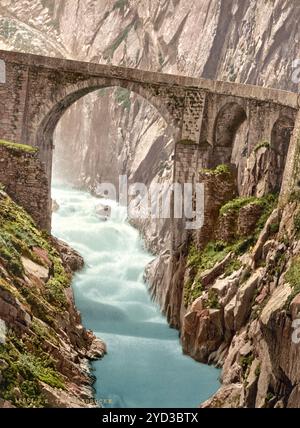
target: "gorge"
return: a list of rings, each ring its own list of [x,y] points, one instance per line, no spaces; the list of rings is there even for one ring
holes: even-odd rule
[[[151,301],[142,278],[144,269],[153,257],[144,251],[137,232],[127,222],[126,209],[108,201],[103,202],[112,205],[112,214],[109,221],[102,221],[95,211],[100,199],[90,197],[87,193],[68,189],[53,188],[53,196],[60,207],[53,219],[53,234],[67,242],[84,256],[86,269],[76,277],[73,285],[76,304],[82,315],[85,326],[93,330],[107,345],[108,353],[104,360],[93,363],[94,367],[96,398],[103,407],[120,408],[128,407],[133,408],[145,407],[154,408],[182,408],[197,407],[199,403],[209,398],[218,388],[219,371],[207,366],[198,364],[186,356],[182,355],[177,332],[168,328],[167,324],[159,309]]]

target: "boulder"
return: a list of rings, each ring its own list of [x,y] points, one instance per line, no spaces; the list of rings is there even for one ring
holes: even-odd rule
[[[29,259],[25,257],[21,257],[21,259],[26,275],[33,276],[34,276],[45,282],[48,280],[49,276],[49,268],[36,263]]]
[[[201,408],[238,408],[240,401],[240,397],[243,390],[243,385],[240,383],[233,384],[227,385],[222,386],[214,396],[200,405]]]
[[[224,317],[225,329],[230,332],[233,332],[234,330],[234,312],[236,304],[236,296],[234,296],[229,303],[225,306],[224,311]]]
[[[298,294],[292,301],[290,306],[290,310],[292,317],[293,320],[298,319],[300,318],[300,294]]]
[[[283,308],[284,307],[287,300],[291,294],[292,292],[291,288],[288,284],[284,284],[276,289],[272,295],[270,299],[264,308],[260,316],[260,320],[264,325],[268,325],[271,316],[277,311]]]
[[[215,281],[217,277],[223,274],[226,267],[231,260],[234,254],[230,253],[222,260],[222,261],[218,263],[211,269],[209,269],[202,273],[200,277],[201,284],[205,287],[207,287],[212,284]]]
[[[223,314],[222,310],[216,309],[205,309],[201,311],[190,311],[185,315],[182,328],[181,339],[184,352],[190,355],[197,360],[203,362],[207,362],[210,354],[218,350],[223,341],[224,335],[223,318]]]
[[[263,229],[260,234],[256,244],[252,252],[252,258],[253,260],[255,266],[262,257],[263,251],[263,248],[271,234],[271,227],[279,223],[281,216],[280,210],[277,207],[272,213],[268,219]]]
[[[251,311],[251,306],[255,293],[255,291],[263,274],[263,268],[260,268],[240,287],[237,293],[236,298],[236,303],[234,311],[234,325],[235,331],[238,331],[245,323]]]
[[[250,408],[255,408],[256,397],[257,393],[257,387],[259,375],[260,363],[258,359],[254,359],[251,365],[249,373],[247,377],[244,397],[245,407]]]
[[[62,259],[64,266],[72,272],[75,272],[83,268],[84,264],[84,260],[82,256],[75,250],[72,248],[66,243],[62,241],[55,238],[52,238],[53,245],[56,247]]]
[[[211,288],[219,297],[219,301],[222,306],[226,306],[230,301],[237,291],[242,272],[242,268],[240,270],[225,278],[219,278]]]
[[[250,203],[240,209],[238,213],[237,228],[237,235],[245,237],[252,235],[255,229],[262,212],[262,207],[257,204]]]

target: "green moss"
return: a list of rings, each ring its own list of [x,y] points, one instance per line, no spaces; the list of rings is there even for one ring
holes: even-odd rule
[[[215,175],[231,174],[231,170],[229,166],[225,164],[220,164],[214,169],[204,169],[200,170],[200,173],[203,173],[212,175],[216,176]]]
[[[24,272],[23,266],[21,260],[21,254],[17,251],[18,243],[14,236],[13,236],[1,228],[0,231],[0,257],[3,262],[5,267],[14,275],[18,276],[22,276]]]
[[[242,368],[244,377],[247,375],[251,366],[253,361],[254,361],[254,356],[251,354],[247,355],[249,356],[244,356],[240,357],[240,364]]]
[[[116,93],[116,100],[119,105],[125,110],[129,110],[131,106],[130,93],[127,89],[121,88],[117,88]]]
[[[0,396],[10,401],[17,407],[43,407],[47,404],[40,390],[40,382],[44,382],[55,388],[64,388],[64,380],[59,371],[58,363],[49,357],[48,353],[44,351],[46,341],[51,343],[56,347],[59,343],[59,335],[57,331],[57,319],[68,307],[64,289],[70,285],[70,274],[65,271],[60,257],[53,246],[47,233],[40,232],[31,218],[26,212],[12,201],[4,192],[0,191],[0,288],[8,292],[22,303],[32,318],[32,322],[26,334],[20,339],[10,332],[5,344],[0,347],[0,360],[4,360],[8,365],[1,371]],[[49,267],[49,279],[45,286],[35,287],[34,281],[30,286],[25,279],[21,256],[26,257],[35,262]],[[34,250],[34,246],[45,250],[49,258],[48,262],[39,259]]]
[[[204,290],[200,280],[199,279],[202,273],[209,269],[213,268],[216,264],[222,261],[229,253],[233,247],[222,242],[209,242],[202,252],[198,250],[195,245],[191,245],[189,251],[187,259],[187,265],[190,270],[190,277],[184,285],[184,301],[186,306],[187,306],[200,296]]]
[[[263,141],[259,143],[254,147],[254,153],[256,153],[262,148],[270,148],[270,142],[268,141]]]
[[[233,259],[232,259],[226,267],[225,270],[224,274],[225,276],[229,276],[240,269],[242,266],[242,265],[241,261],[235,258]]]
[[[0,277],[0,289],[4,290],[8,292],[19,300],[22,304],[26,304],[25,298],[24,300],[22,296],[16,287],[8,282],[8,281]]]
[[[8,271],[15,276],[22,277],[24,273],[21,256],[27,257],[33,261],[42,264],[44,263],[33,253],[33,247],[38,247],[47,251],[49,259],[52,263],[49,280],[46,285],[45,295],[40,297],[31,295],[29,291],[26,297],[30,299],[32,304],[34,304],[34,310],[37,310],[37,306],[43,306],[38,312],[43,313],[45,305],[42,304],[43,298],[53,305],[56,310],[60,308],[65,308],[67,305],[65,294],[65,288],[69,286],[71,279],[63,267],[60,257],[49,242],[48,237],[38,230],[30,216],[21,208],[16,205],[8,196],[3,193],[0,196],[0,259]]]
[[[2,140],[0,140],[0,145],[7,147],[7,148],[19,151],[21,151],[29,153],[35,153],[39,150],[37,148],[27,145],[15,143],[13,142]]]
[[[216,292],[214,290],[210,289],[208,292],[208,299],[206,303],[204,303],[204,307],[208,308],[209,309],[220,309],[221,307],[220,303],[219,302],[218,296]]]
[[[255,376],[258,377],[260,376],[261,370],[261,365],[260,364],[256,367],[255,372]]]
[[[271,392],[268,392],[266,396],[265,403],[265,405],[267,405],[277,397]]]
[[[203,251],[198,251],[194,245],[191,246],[188,256],[188,266],[192,268],[196,268],[198,272],[213,268],[215,264],[223,260],[226,256],[232,249],[231,245],[228,245],[222,242],[209,242]]]
[[[292,289],[293,290],[291,295],[288,300],[286,307],[288,309],[293,299],[299,294],[300,294],[300,257],[296,257],[298,258],[293,259],[290,267],[285,275],[285,279],[290,285]]]
[[[269,194],[259,199],[258,203],[262,208],[262,213],[256,227],[255,236],[257,237],[264,227],[268,219],[273,211],[277,205],[278,201],[278,194]],[[279,224],[274,224],[271,229],[271,233],[276,233],[279,229]]]
[[[43,359],[36,355],[34,348],[29,352],[24,342],[11,333],[9,333],[7,340],[5,344],[0,345],[0,360],[4,361],[7,366],[1,371],[2,379],[0,387],[0,395],[5,399],[11,401],[16,407],[45,407],[46,404],[40,388],[39,382],[43,382],[55,388],[63,389],[65,388],[63,379],[53,365],[53,361],[44,354]]]
[[[184,303],[186,307],[187,307],[199,297],[201,296],[204,290],[204,288],[200,281],[198,280],[193,281],[192,279],[189,279],[186,283],[184,287]]]
[[[221,210],[221,215],[224,215],[231,210],[238,210],[242,207],[250,203],[259,205],[261,208],[261,214],[252,236],[246,238],[242,238],[238,236],[230,243],[210,241],[204,249],[199,252],[195,245],[191,245],[187,256],[187,267],[190,269],[189,278],[184,285],[184,301],[186,306],[202,294],[203,288],[200,280],[201,276],[205,271],[213,268],[218,263],[225,259],[228,254],[232,252],[232,258],[229,258],[228,262],[224,269],[225,277],[240,269],[243,266],[238,257],[246,253],[255,243],[261,231],[274,208],[277,201],[277,195],[268,195],[262,198],[249,197],[245,198],[238,198],[226,204]],[[279,225],[275,226],[273,232],[278,229]],[[196,285],[198,280],[199,286],[194,286]]]
[[[40,319],[34,318],[33,323],[32,321],[31,327],[32,331],[40,338],[44,341],[45,340],[49,341],[54,344],[58,346],[59,342],[57,338],[56,333],[48,324],[42,322]]]
[[[261,207],[262,212],[257,224],[254,236],[258,236],[276,205],[278,200],[278,195],[274,194],[269,194],[261,198],[253,197],[238,197],[222,206],[220,210],[220,216],[223,216],[229,213],[229,212],[238,211],[242,208],[248,205],[257,205]]]
[[[226,203],[226,204],[221,207],[220,214],[221,216],[225,215],[229,212],[235,211],[239,211],[242,208],[248,205],[253,204],[259,203],[259,199],[255,197],[240,197]]]
[[[288,202],[290,203],[299,202],[300,200],[300,190],[295,190],[289,195]]]
[[[300,233],[300,213],[299,211],[296,215],[295,213],[294,220],[294,228],[297,235],[299,235]]]
[[[128,4],[128,0],[117,0],[113,7],[113,10],[115,10],[119,9],[123,11],[124,11],[125,8]]]

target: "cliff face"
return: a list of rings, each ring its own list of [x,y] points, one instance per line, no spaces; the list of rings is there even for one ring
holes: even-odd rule
[[[223,386],[213,398],[202,407],[269,407],[300,407],[299,382],[299,309],[299,195],[296,191],[285,205],[277,205],[275,195],[269,195],[262,198],[239,198],[224,202],[214,220],[214,231],[209,237],[209,243],[203,243],[198,233],[194,233],[182,270],[183,278],[181,317],[181,338],[184,351],[199,361],[213,363],[223,367],[222,378]],[[226,181],[226,177],[206,172],[212,182]],[[228,197],[219,186],[219,196]],[[207,216],[211,212],[208,205]]]
[[[0,358],[0,407],[95,407],[91,385],[93,380],[89,372],[88,360],[99,358],[105,354],[105,345],[82,327],[79,313],[75,308],[72,291],[70,287],[72,272],[82,267],[83,263],[81,256],[63,244],[44,234],[39,231],[28,214],[11,200],[9,196],[1,190],[0,195]]]

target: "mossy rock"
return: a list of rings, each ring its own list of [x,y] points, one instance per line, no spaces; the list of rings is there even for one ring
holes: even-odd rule
[[[0,140],[0,146],[3,146],[9,149],[20,152],[33,153],[31,154],[37,153],[38,149],[32,146],[27,145],[23,144],[16,143],[4,140]]]
[[[221,164],[216,167],[217,168],[211,169],[206,169],[204,168],[199,171],[201,174],[205,174],[213,176],[224,175],[230,175],[232,174],[232,170],[229,165],[225,164]]]
[[[265,140],[259,143],[254,147],[253,152],[256,154],[259,150],[263,148],[270,149],[271,147],[271,145],[269,141]]]

